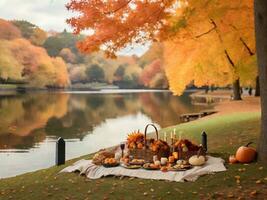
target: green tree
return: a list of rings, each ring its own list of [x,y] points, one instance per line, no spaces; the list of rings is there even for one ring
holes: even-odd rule
[[[119,66],[116,70],[114,74],[114,78],[115,76],[116,81],[118,81],[122,80],[125,74],[125,66],[123,65],[119,65]]]
[[[21,33],[23,38],[30,40],[33,44],[41,46],[39,45],[42,45],[44,43],[47,37],[46,32],[40,28],[36,25],[24,20],[15,20],[11,22],[14,24],[12,25],[14,25],[19,29]]]
[[[104,70],[100,67],[97,65],[95,64],[90,67],[86,69],[86,73],[88,81],[91,82],[95,81],[98,82],[103,82],[105,77],[105,75]]]

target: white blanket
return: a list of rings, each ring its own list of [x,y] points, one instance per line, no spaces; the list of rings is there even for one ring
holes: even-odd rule
[[[165,172],[141,169],[127,169],[120,166],[111,168],[106,168],[102,166],[94,165],[91,160],[85,160],[83,159],[76,162],[72,165],[63,169],[60,173],[65,172],[72,172],[79,171],[81,175],[86,175],[90,179],[98,179],[102,177],[111,175],[118,176],[124,176],[141,178],[146,179],[164,180],[180,182],[189,181],[195,181],[198,177],[206,174],[210,174],[215,172],[219,172],[226,171],[224,164],[224,160],[220,158],[210,157],[212,156],[207,156],[208,159],[204,166],[196,166],[191,169],[186,171],[182,171],[174,172],[173,171]]]

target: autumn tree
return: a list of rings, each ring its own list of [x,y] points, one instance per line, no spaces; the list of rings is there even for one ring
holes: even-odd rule
[[[95,81],[98,82],[103,82],[104,78],[105,78],[105,74],[103,69],[97,65],[95,64],[90,67],[86,69],[86,73],[88,81],[91,82]]]
[[[86,66],[84,64],[81,64],[77,65],[73,65],[69,66],[69,77],[72,83],[86,83],[87,81],[86,70]]]
[[[160,60],[158,59],[156,60],[155,60],[149,65],[145,67],[141,74],[140,79],[141,83],[145,84],[144,85],[144,86],[149,87],[150,84],[152,80],[156,75],[157,74],[162,72],[162,64]]]
[[[21,31],[22,37],[29,40],[34,44],[39,46],[43,44],[47,37],[46,32],[37,26],[25,20],[13,20],[12,23]]]
[[[13,39],[21,37],[21,33],[19,29],[11,23],[5,20],[0,18],[0,39],[10,40]]]
[[[13,57],[12,53],[9,48],[10,42],[5,40],[0,40],[0,81],[5,82],[11,79],[12,80],[21,80],[22,78],[21,73],[22,75],[23,66]]]
[[[80,13],[79,17],[70,18],[67,22],[74,28],[74,32],[77,34],[84,30],[93,30],[92,34],[88,35],[85,39],[77,44],[79,48],[82,52],[89,53],[100,50],[103,46],[105,52],[109,57],[113,57],[116,55],[116,51],[125,47],[130,43],[144,43],[148,40],[156,38],[159,32],[160,31],[165,29],[164,20],[170,15],[167,9],[171,7],[174,0],[164,0],[166,1],[158,0],[153,1],[131,0],[122,0],[114,1],[116,0],[104,1],[100,0],[94,1],[80,0],[82,1],[71,0],[67,7],[70,10]]]
[[[59,56],[62,57],[66,62],[71,63],[75,63],[76,61],[76,57],[74,53],[72,53],[72,51],[68,48],[64,48],[60,51]]]
[[[260,160],[266,164],[267,164],[267,56],[266,58],[267,52],[267,6],[266,1],[262,0],[255,0],[254,5],[255,24],[256,36],[256,42],[257,56],[259,72],[259,78],[261,94],[261,133],[259,141],[258,150],[258,155]]]
[[[177,41],[190,40],[184,56],[190,55],[193,50],[193,59],[197,58],[198,53],[190,45],[194,46],[194,40],[203,39],[210,35],[208,46],[202,41],[200,45],[204,46],[202,56],[205,60],[197,63],[200,69],[204,67],[210,61],[205,59],[205,52],[212,44],[212,49],[217,53],[213,54],[217,62],[212,61],[209,65],[214,67],[218,63],[222,70],[218,74],[225,74],[227,79],[232,76],[232,80],[234,88],[234,94],[236,99],[240,98],[238,91],[240,77],[237,71],[237,66],[255,54],[254,45],[253,1],[199,1],[195,0],[179,1],[153,1],[123,0],[115,1],[111,0],[105,1],[100,1],[72,0],[67,6],[68,9],[80,12],[80,16],[67,21],[73,26],[75,33],[88,29],[93,30],[92,34],[87,37],[84,41],[79,43],[78,46],[83,52],[90,52],[99,50],[103,45],[108,56],[114,57],[117,51],[130,43],[137,42],[143,43],[148,40],[161,38],[168,41],[173,35]],[[260,159],[267,161],[267,102],[266,96],[267,91],[266,74],[266,70],[267,62],[266,58],[267,34],[267,5],[265,1],[261,0],[255,0],[256,39],[257,41],[257,55],[259,66],[259,70],[262,104],[262,131],[259,151]],[[175,72],[179,66],[174,63],[167,74],[171,88],[175,93],[179,93],[185,88],[180,86],[171,72]],[[194,70],[185,70],[188,72],[182,74],[189,77],[194,74]],[[186,60],[187,65],[190,69],[190,61]],[[219,44],[218,49],[213,47]],[[177,4],[176,8],[172,7]]]

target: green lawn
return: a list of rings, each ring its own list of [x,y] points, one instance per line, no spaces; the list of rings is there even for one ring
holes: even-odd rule
[[[3,89],[1,90],[12,89],[16,89],[17,87],[17,85],[15,84],[0,84],[0,90]]]
[[[239,199],[249,199],[253,198],[264,199],[267,195],[267,166],[264,167],[257,163],[246,165],[239,164],[231,165],[226,165],[228,169],[226,172],[219,173],[212,175],[203,176],[193,183],[188,182],[182,183],[136,179],[129,178],[109,177],[96,180],[89,180],[74,173],[62,174],[57,175],[57,172],[78,159],[70,161],[64,166],[46,169],[12,178],[4,179],[0,181],[0,200],[13,199],[19,200],[68,199],[224,199],[228,198]],[[200,134],[202,130],[207,131],[209,142],[209,152],[213,155],[220,156],[226,158],[235,151],[235,148],[249,141],[256,142],[259,132],[259,113],[244,113],[226,116],[222,116],[201,121],[192,122],[176,126],[176,130],[184,130],[183,139],[185,134],[190,138],[196,141],[200,140]],[[170,127],[161,131],[161,134],[165,132],[169,132],[175,127]],[[90,154],[82,158],[91,158]]]

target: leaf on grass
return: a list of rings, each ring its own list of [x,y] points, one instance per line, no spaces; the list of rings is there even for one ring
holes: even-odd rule
[[[255,191],[254,189],[251,193],[250,191],[250,196],[255,196],[257,193],[256,189]]]

